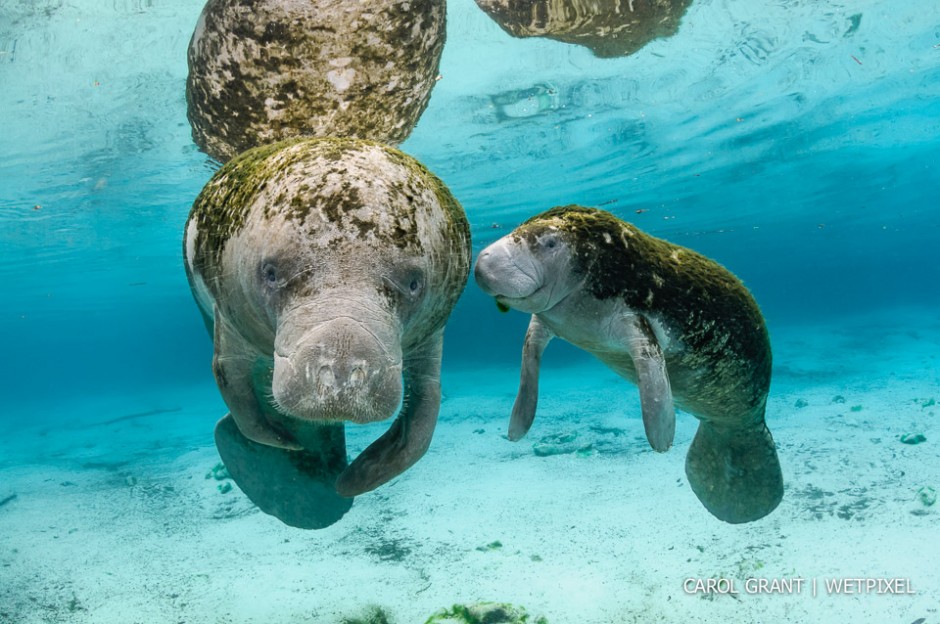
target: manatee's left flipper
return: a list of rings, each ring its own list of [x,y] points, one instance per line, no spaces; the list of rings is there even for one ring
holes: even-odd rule
[[[538,399],[540,365],[543,352],[554,335],[539,319],[536,315],[532,315],[525,339],[523,350],[519,390],[512,410],[508,434],[509,441],[517,441],[526,435],[534,420]]]
[[[673,443],[675,432],[675,410],[664,355],[653,330],[647,319],[636,314],[624,318],[625,339],[638,377],[637,381],[640,393],[642,414],[646,435],[652,448],[659,452],[666,452]]]
[[[217,305],[214,314],[214,353],[212,367],[220,393],[241,433],[247,438],[255,442],[286,450],[301,450],[301,445],[289,437],[278,422],[268,419],[265,412],[267,406],[260,400],[256,380],[256,363],[261,355],[220,312]]]
[[[686,473],[693,491],[708,511],[721,520],[731,523],[743,523],[760,519],[775,509],[783,495],[783,482],[781,469],[773,439],[762,418],[758,423],[742,428],[720,428],[702,420],[689,450],[686,461]]]
[[[424,345],[412,353],[406,354],[403,362],[404,394],[402,409],[389,430],[363,451],[341,475],[336,482],[336,489],[342,496],[353,496],[372,490],[399,475],[417,462],[427,451],[436,425],[441,401],[440,375],[443,335],[442,331],[430,337]]]
[[[292,451],[253,442],[242,434],[231,415],[227,415],[216,425],[215,438],[220,455],[231,477],[248,498],[263,511],[294,527],[306,529],[324,528],[338,521],[351,507],[353,500],[338,495],[334,488],[336,478],[346,466],[344,424],[317,425],[307,424],[303,433],[298,437],[308,450]]]

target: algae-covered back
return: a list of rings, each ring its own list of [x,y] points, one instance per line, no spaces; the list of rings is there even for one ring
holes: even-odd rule
[[[769,380],[770,358],[769,340],[763,317],[754,299],[741,281],[722,265],[692,250],[649,235],[605,210],[571,205],[556,207],[528,219],[517,230],[517,235],[531,242],[548,228],[558,230],[573,248],[573,270],[584,276],[586,285],[594,297],[601,300],[619,298],[630,308],[663,316],[674,326],[682,328],[682,340],[693,350],[711,350],[714,346],[714,329],[720,326],[734,352],[765,370]]]
[[[262,216],[269,219],[281,213],[301,226],[315,227],[310,212],[316,208],[317,216],[355,235],[387,236],[389,245],[420,249],[423,243],[418,231],[415,202],[424,190],[430,190],[443,212],[444,236],[462,242],[467,248],[465,263],[469,266],[469,226],[463,209],[441,180],[415,159],[394,148],[367,140],[342,138],[293,139],[248,150],[222,167],[205,186],[193,204],[189,219],[196,223],[194,268],[211,273],[219,265],[225,245],[242,230],[251,211],[263,195],[265,202],[260,208]],[[398,201],[387,217],[395,222],[383,230],[373,214],[359,216],[356,211],[364,207],[363,188],[386,182],[390,188],[380,190]],[[371,154],[377,153],[387,162],[372,166],[387,169],[388,176],[367,175],[361,160]],[[288,174],[295,174],[302,179],[288,179]]]
[[[250,150],[224,165],[207,184],[194,203],[186,229],[187,269],[195,289],[201,284],[216,300],[235,285],[231,263],[277,258],[289,275],[306,275],[306,279],[291,279],[280,291],[311,295],[317,290],[342,283],[351,263],[369,264],[393,257],[424,267],[430,280],[427,287],[434,304],[426,307],[428,327],[441,327],[466,284],[471,258],[470,228],[462,207],[440,179],[413,158],[392,147],[362,139],[328,138],[320,139],[295,139]],[[207,313],[211,308],[207,301],[201,302]],[[308,271],[313,266],[320,267],[316,274]]]
[[[271,159],[301,140],[293,139],[260,147],[244,152],[226,164],[209,180],[195,200],[187,222],[187,232],[189,222],[195,222],[198,234],[195,243],[195,266],[202,267],[210,260],[218,261],[226,243],[243,227],[253,197],[268,184],[271,176]],[[280,164],[288,167],[289,162]]]

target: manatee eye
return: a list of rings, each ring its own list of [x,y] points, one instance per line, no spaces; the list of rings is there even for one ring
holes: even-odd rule
[[[542,240],[542,244],[546,247],[550,249],[554,249],[557,244],[557,237],[553,235],[547,237]]]
[[[275,286],[278,281],[278,271],[273,263],[268,262],[263,265],[262,270],[262,276],[265,282],[269,286]]]
[[[424,288],[424,277],[419,273],[411,275],[408,283],[408,295],[413,298],[417,298],[422,292]]]
[[[411,268],[403,271],[397,275],[392,275],[384,277],[385,282],[392,287],[409,301],[414,301],[418,299],[422,293],[425,287],[425,278],[423,272],[417,268]]]

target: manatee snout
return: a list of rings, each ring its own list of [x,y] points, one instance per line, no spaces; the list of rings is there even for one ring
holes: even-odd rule
[[[487,295],[514,299],[529,296],[541,286],[539,270],[531,255],[519,249],[504,238],[497,241],[480,252],[474,270],[474,279]]]
[[[347,421],[362,423],[384,420],[392,415],[400,402],[402,394],[402,370],[400,346],[396,340],[382,340],[380,331],[348,318],[339,318],[311,330],[294,343],[276,351],[272,384],[273,398],[288,416],[308,421]]]

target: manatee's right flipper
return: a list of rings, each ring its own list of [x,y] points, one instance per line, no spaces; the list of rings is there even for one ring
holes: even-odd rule
[[[524,341],[519,390],[512,410],[508,434],[509,440],[516,441],[524,437],[533,423],[537,406],[540,365],[543,352],[554,335],[548,328],[543,325],[536,315],[532,315]]]
[[[254,350],[227,322],[216,307],[214,315],[214,354],[212,366],[220,393],[241,433],[252,441],[281,449],[298,450],[303,448],[277,425],[269,421],[264,414],[264,408],[258,400],[255,386],[254,367],[256,358],[251,355]]]
[[[319,425],[307,424],[295,434],[308,450],[291,451],[253,442],[243,435],[230,414],[218,422],[215,431],[216,444],[223,462],[232,478],[249,499],[263,511],[276,517],[289,526],[305,529],[318,529],[327,527],[338,521],[351,507],[353,500],[338,495],[334,487],[335,478],[347,467],[344,424]]]
[[[702,420],[688,453],[686,463],[686,473],[693,491],[708,511],[721,520],[734,524],[753,521],[764,517],[776,508],[783,496],[783,478],[773,439],[763,420],[749,428],[723,431]]]
[[[641,316],[630,316],[625,319],[626,340],[628,344],[630,355],[637,373],[637,381],[640,393],[642,417],[647,438],[652,448],[659,452],[665,452],[671,447],[675,434],[675,409],[664,355],[653,330],[647,319]]]

